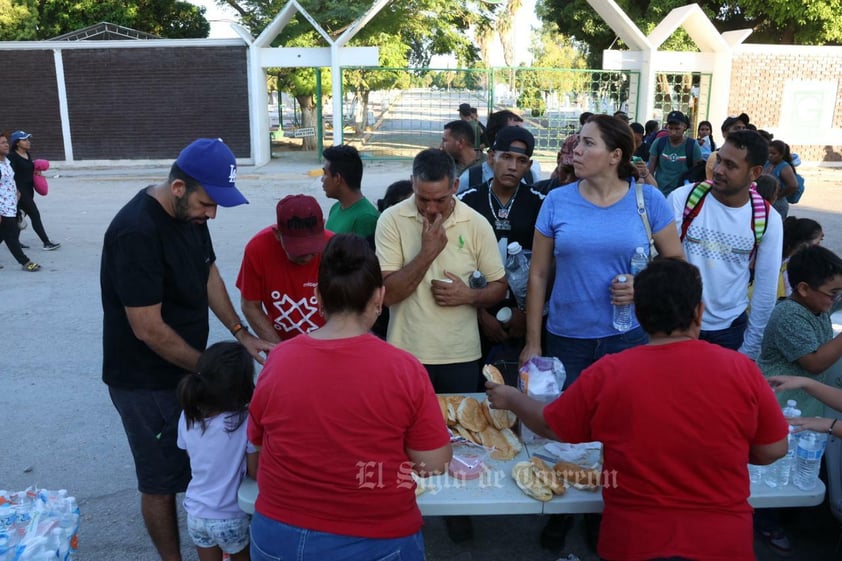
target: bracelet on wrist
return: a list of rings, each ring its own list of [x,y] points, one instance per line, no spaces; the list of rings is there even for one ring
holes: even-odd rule
[[[236,338],[237,334],[241,331],[244,330],[248,331],[248,328],[240,322],[236,322],[230,329],[230,333]]]
[[[839,419],[833,419],[833,420],[829,427],[827,431],[828,434],[833,434],[833,429],[838,420]]]

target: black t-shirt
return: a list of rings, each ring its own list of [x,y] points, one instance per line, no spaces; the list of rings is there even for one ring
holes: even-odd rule
[[[207,281],[215,256],[207,224],[200,225],[184,222],[171,217],[144,188],[119,211],[106,231],[101,262],[101,283],[103,314],[103,381],[110,386],[126,389],[174,389],[184,373],[183,369],[164,360],[135,336],[129,324],[124,307],[140,307],[161,304],[162,320],[193,347],[199,350],[205,350],[209,331]]]
[[[531,250],[537,217],[545,196],[531,186],[520,184],[513,199],[509,204],[508,216],[504,218],[506,211],[501,212],[501,206],[496,198],[489,193],[490,185],[488,181],[476,187],[473,187],[459,195],[460,200],[479,213],[488,220],[494,230],[498,242],[503,238],[507,238],[509,243],[516,241],[520,243],[523,248]]]
[[[33,178],[34,172],[34,164],[31,158],[26,158],[19,155],[16,151],[12,150],[8,155],[9,161],[15,173],[15,182],[18,190],[23,194],[34,195],[34,182]]]

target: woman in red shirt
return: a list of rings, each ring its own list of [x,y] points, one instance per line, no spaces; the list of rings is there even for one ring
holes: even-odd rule
[[[415,501],[413,471],[424,475],[443,471],[451,456],[449,436],[427,373],[417,359],[372,335],[369,330],[382,309],[384,290],[379,262],[364,238],[347,233],[333,237],[325,248],[319,269],[317,297],[327,322],[322,328],[281,343],[272,351],[260,376],[250,405],[249,440],[260,449],[258,475],[259,494],[251,527],[251,559],[262,560],[294,558],[304,560],[374,560],[398,553],[401,559],[424,560],[422,518]]]

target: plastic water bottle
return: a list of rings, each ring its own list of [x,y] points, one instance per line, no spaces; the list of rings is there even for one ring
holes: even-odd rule
[[[612,321],[614,329],[621,332],[625,332],[631,329],[632,323],[632,304],[618,305],[614,304],[613,307],[613,319]],[[618,282],[623,283],[628,282],[628,278],[624,275],[620,275],[617,279]]]
[[[511,242],[507,248],[507,256],[505,268],[509,288],[515,298],[520,309],[525,309],[525,303],[529,273],[529,264],[522,247],[519,242]]]
[[[764,483],[768,486],[774,488],[783,487],[789,484],[796,454],[797,442],[797,437],[795,434],[795,427],[789,425],[787,454],[767,467],[764,477]],[[801,411],[796,407],[798,403],[794,400],[788,400],[786,405],[783,409],[783,415],[788,418],[797,417],[801,417]]]
[[[508,307],[500,308],[496,314],[496,318],[500,323],[504,325],[508,324],[511,320],[513,315],[512,309]]]
[[[642,247],[636,247],[635,252],[630,261],[630,273],[635,276],[637,275],[648,266],[648,259],[645,248],[641,246]]]
[[[487,286],[487,280],[481,271],[475,270],[471,275],[469,279],[469,284],[470,288],[478,289],[483,288]]]
[[[757,465],[749,463],[748,465],[748,469],[750,481],[751,484],[758,484],[762,482],[765,476],[765,473],[768,467],[768,466]]]
[[[817,484],[821,460],[827,441],[827,434],[810,431],[804,431],[798,434],[796,454],[796,464],[793,479],[793,483],[800,489],[809,491],[815,488]]]

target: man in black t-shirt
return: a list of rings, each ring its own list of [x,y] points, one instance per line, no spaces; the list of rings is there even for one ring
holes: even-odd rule
[[[521,182],[524,175],[529,172],[535,143],[533,135],[522,127],[511,126],[501,129],[497,135],[488,160],[494,174],[491,180],[469,189],[457,197],[487,219],[493,228],[502,254],[509,243],[518,242],[524,249],[531,250],[536,220],[545,196],[534,188]],[[505,354],[516,357],[522,344],[525,327],[525,317],[509,291],[506,300],[491,309],[480,309],[478,313],[484,350],[503,344],[509,347]],[[513,313],[511,320],[504,325],[494,316],[501,307],[510,307]]]
[[[185,452],[175,445],[180,411],[175,389],[183,375],[196,370],[197,362],[208,341],[208,307],[258,361],[273,346],[249,334],[235,312],[217,267],[207,221],[215,217],[218,205],[229,207],[248,203],[235,186],[236,160],[228,147],[219,139],[199,139],[182,150],[165,182],[145,188],[118,212],[105,234],[101,265],[101,283],[103,314],[103,378],[126,431],[134,459],[141,500],[141,509],[148,533],[162,559],[180,559],[180,545],[174,495],[185,490],[190,479],[190,464]]]

